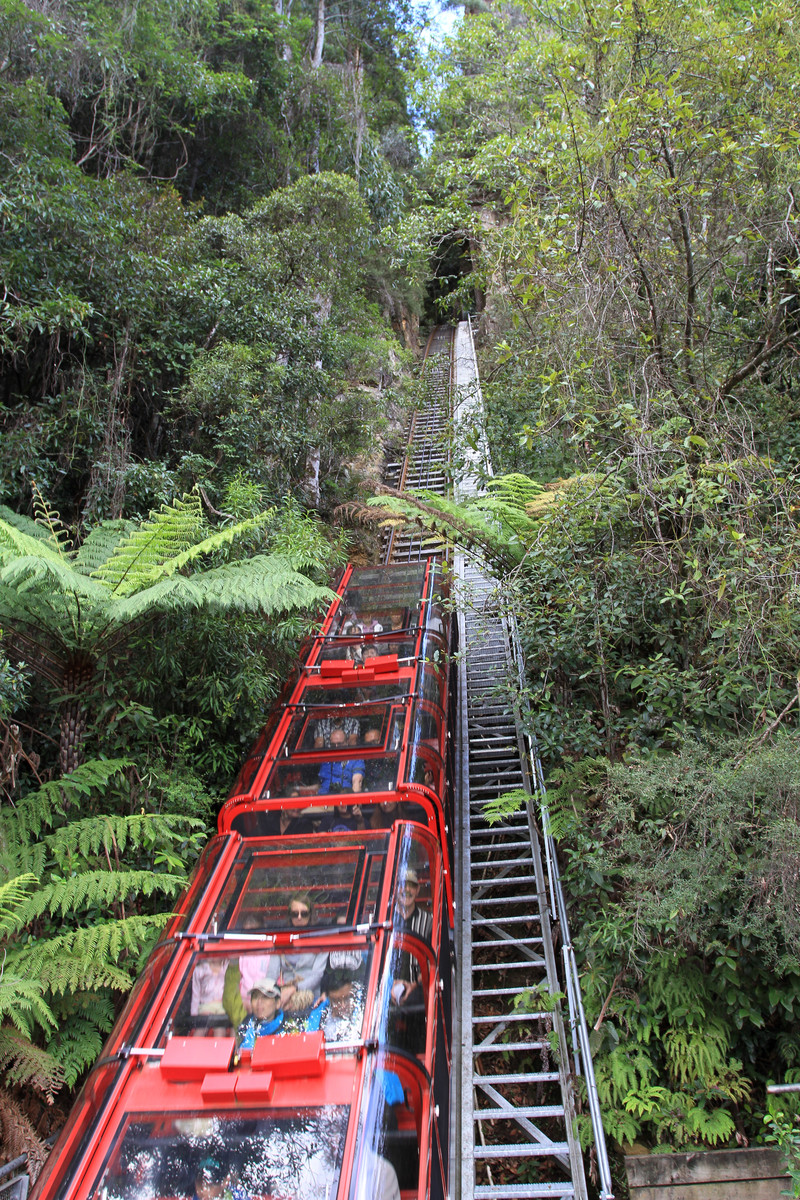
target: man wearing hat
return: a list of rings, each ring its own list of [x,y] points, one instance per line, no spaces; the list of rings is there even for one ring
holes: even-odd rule
[[[280,1032],[284,1023],[284,1014],[281,1008],[281,991],[276,980],[264,978],[257,981],[250,991],[251,1013],[240,1025],[237,1032],[237,1039],[240,1049],[252,1049],[258,1037]]]
[[[394,925],[395,930],[412,933],[427,942],[431,941],[433,922],[432,913],[416,904],[420,886],[417,872],[410,866],[399,876],[395,902]],[[392,994],[396,1003],[405,1004],[420,982],[420,972],[418,959],[413,955],[405,951],[400,954]]]

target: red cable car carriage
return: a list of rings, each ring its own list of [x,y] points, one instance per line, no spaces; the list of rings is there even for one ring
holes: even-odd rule
[[[162,1200],[422,1200],[446,1195],[451,1038],[452,818],[448,667],[450,647],[441,567],[431,562],[402,568],[347,568],[319,636],[310,641],[219,816],[219,833],[206,848],[182,904],[148,962],[37,1183],[33,1199]]]

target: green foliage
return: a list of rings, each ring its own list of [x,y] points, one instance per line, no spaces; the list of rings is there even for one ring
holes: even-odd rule
[[[243,559],[224,561],[223,552],[264,529],[274,516],[269,511],[211,532],[205,525],[198,496],[191,496],[164,507],[136,528],[121,529],[116,521],[106,537],[95,536],[86,554],[69,549],[57,535],[53,517],[35,522],[36,536],[21,529],[19,520],[0,519],[0,621],[17,636],[32,669],[54,684],[62,704],[61,761],[63,770],[73,769],[81,752],[86,716],[81,704],[100,664],[108,664],[144,621],[153,621],[157,616],[202,609],[219,614],[248,613],[276,616],[290,611],[317,606],[331,594],[299,572],[282,555],[255,553]],[[292,552],[296,560],[304,560],[309,538]],[[202,569],[198,560],[209,557],[218,564]]]
[[[43,786],[0,814],[0,935],[4,963],[0,987],[0,1066],[8,1085],[31,1084],[49,1099],[64,1080],[71,1086],[96,1056],[113,1018],[112,994],[128,992],[143,955],[169,916],[156,910],[185,886],[188,868],[206,837],[204,823],[191,815],[147,812],[142,805],[141,788],[123,773],[131,768],[124,760],[88,762],[63,779]],[[97,810],[94,815],[75,816],[89,801]],[[138,809],[134,811],[115,811],[116,806]]]
[[[619,765],[598,759],[562,769],[548,801],[557,813],[571,814],[560,849],[563,878],[581,934],[582,977],[601,1097],[609,1133],[622,1142],[647,1137],[655,1145],[680,1147],[725,1144],[743,1119],[759,1134],[754,1099],[769,1080],[796,1070],[797,985],[800,978],[800,939],[793,882],[800,859],[800,842],[793,831],[800,792],[796,733],[784,733],[773,742],[739,739],[687,744],[675,755],[631,755]]]

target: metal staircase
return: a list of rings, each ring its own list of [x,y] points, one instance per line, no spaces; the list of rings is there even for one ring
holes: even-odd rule
[[[536,817],[543,811],[544,786],[540,763],[508,700],[508,681],[523,670],[515,631],[502,616],[495,583],[479,564],[455,555],[455,573],[459,583],[459,697],[456,798],[459,825],[456,838],[457,901],[455,934],[458,1002],[454,1025],[453,1138],[449,1188],[451,1200],[527,1200],[539,1197],[588,1199],[582,1152],[575,1131],[575,1080],[582,1075],[592,1121],[601,1200],[613,1198],[577,972],[552,839],[540,835]],[[386,480],[399,490],[423,488],[444,495],[450,489],[449,438],[451,421],[472,431],[482,428],[482,401],[469,322],[454,329],[438,327],[427,346],[423,378],[427,381],[430,405],[412,417],[404,460],[389,466]],[[405,562],[447,550],[441,542],[395,527],[384,539],[384,562]],[[470,437],[466,468],[455,490],[459,497],[477,494],[492,471],[486,442]],[[526,796],[515,814],[490,825],[485,805],[516,789]],[[559,963],[554,927],[561,943]]]
[[[545,797],[541,765],[509,702],[509,684],[523,670],[515,629],[503,618],[495,581],[477,564],[457,554],[455,571],[460,581],[459,625],[460,665],[457,809],[460,815],[456,944],[460,947],[459,980],[461,1072],[455,1124],[461,1159],[454,1162],[453,1198],[507,1200],[545,1197],[584,1200],[588,1195],[582,1155],[575,1129],[575,1081],[583,1073],[592,1125],[601,1200],[614,1200],[574,956],[552,839],[540,837],[536,814]],[[454,343],[454,406],[456,423],[481,429],[482,401],[470,325],[462,321]],[[460,498],[477,494],[492,471],[487,442],[472,438],[473,449],[456,491]],[[485,807],[504,793],[517,790],[524,794],[515,813],[490,825]],[[554,925],[562,942],[562,972],[556,956]],[[569,1037],[562,1012],[567,1001]]]
[[[494,583],[475,566],[461,562],[465,604],[462,609],[461,767],[460,988],[462,1027],[462,1145],[460,1186],[452,1193],[462,1198],[587,1197],[582,1158],[575,1134],[570,1055],[560,1007],[560,993],[545,875],[531,805],[491,826],[485,816],[486,803],[513,789],[532,791],[532,782],[514,713],[497,692],[498,681],[508,677],[512,664],[508,634],[502,620],[491,612]]]
[[[422,377],[426,385],[427,401],[425,408],[413,412],[408,429],[406,450],[402,462],[388,464],[385,472],[387,483],[401,491],[424,489],[444,496],[450,488],[449,455],[449,441],[451,425],[451,388],[453,328],[439,325],[431,335],[426,348]],[[444,553],[446,548],[443,542],[429,536],[421,536],[409,530],[392,529],[384,536],[383,551],[385,564],[418,561],[422,558]]]

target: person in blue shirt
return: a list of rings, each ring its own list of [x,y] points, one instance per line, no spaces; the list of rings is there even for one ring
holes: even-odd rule
[[[364,759],[351,759],[349,760],[332,760],[321,763],[319,770],[319,793],[326,794],[349,791],[356,793],[362,791],[365,769]],[[334,749],[346,747],[346,737],[344,729],[333,729],[330,736],[330,746]]]
[[[252,987],[250,994],[252,1013],[238,1026],[237,1039],[240,1049],[253,1049],[256,1039],[261,1036],[279,1033],[282,1029],[284,1022],[284,1014],[281,1008],[281,991],[276,980],[269,979],[261,979]]]

